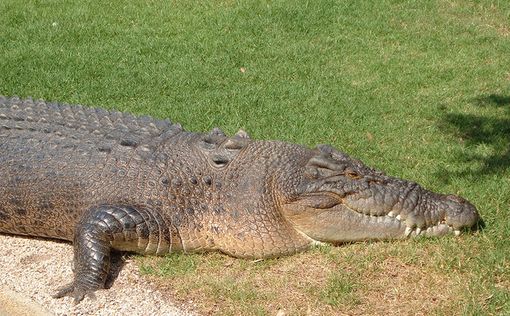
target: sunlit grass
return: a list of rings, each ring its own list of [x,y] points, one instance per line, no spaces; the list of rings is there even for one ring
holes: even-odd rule
[[[473,235],[454,238],[357,244],[320,248],[293,257],[260,262],[234,259],[220,255],[175,255],[162,259],[142,259],[141,269],[182,302],[193,301],[203,313],[273,315],[280,309],[292,314],[364,313],[369,314],[510,314],[510,240],[510,67],[510,2],[485,0],[383,1],[127,1],[90,2],[4,0],[0,2],[0,93],[99,106],[167,118],[180,122],[189,130],[204,131],[218,125],[230,134],[242,128],[258,139],[281,139],[308,145],[327,142],[394,176],[412,179],[435,191],[461,194],[477,205],[485,221],[485,229]]]

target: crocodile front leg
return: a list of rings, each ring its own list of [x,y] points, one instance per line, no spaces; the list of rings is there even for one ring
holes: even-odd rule
[[[163,254],[172,251],[172,241],[177,242],[176,233],[169,224],[161,216],[159,212],[145,206],[135,207],[120,205],[101,205],[90,209],[77,224],[74,239],[74,278],[73,282],[61,288],[53,297],[58,298],[65,296],[72,296],[77,304],[87,295],[93,295],[96,290],[103,289],[110,269],[111,250],[130,251],[145,254]]]

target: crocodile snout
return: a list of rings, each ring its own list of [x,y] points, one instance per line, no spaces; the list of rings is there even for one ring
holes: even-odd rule
[[[405,208],[398,211],[392,210],[386,215],[401,223],[404,228],[404,237],[417,236],[442,236],[453,232],[456,236],[460,235],[462,230],[468,229],[476,225],[480,218],[476,207],[468,201],[461,197],[454,195],[444,195],[433,193],[417,187],[417,191],[422,197],[420,203],[412,208],[412,211],[406,212]]]
[[[459,235],[461,230],[466,228],[470,228],[474,226],[478,222],[480,218],[477,210],[475,206],[463,198],[455,195],[446,195],[444,201],[446,208],[445,220],[446,224],[454,229],[456,235]]]

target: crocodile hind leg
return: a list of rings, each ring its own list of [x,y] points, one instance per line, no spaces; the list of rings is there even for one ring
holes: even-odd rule
[[[128,251],[146,254],[162,254],[170,252],[172,247],[172,232],[171,225],[164,220],[159,213],[150,208],[144,207],[134,207],[122,205],[100,205],[87,211],[77,225],[74,237],[74,281],[60,289],[53,297],[58,298],[65,296],[72,296],[77,304],[87,295],[93,296],[96,290],[103,289],[110,269],[111,251],[115,250]]]

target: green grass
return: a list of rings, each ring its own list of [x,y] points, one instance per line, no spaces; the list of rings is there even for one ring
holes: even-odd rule
[[[260,264],[247,261],[224,268],[222,259],[207,256],[171,258],[161,264],[174,269],[150,266],[154,273],[189,282],[188,295],[197,289],[189,275],[218,273],[219,281],[203,280],[204,301],[220,302],[216,310],[236,314],[235,302],[245,301],[243,313],[274,314],[292,294],[300,299],[290,305],[297,313],[306,314],[308,308],[329,313],[343,311],[385,313],[403,311],[384,299],[372,304],[369,298],[390,290],[392,278],[399,278],[403,272],[438,276],[452,287],[447,300],[437,296],[432,312],[438,314],[491,315],[510,314],[510,56],[510,2],[481,0],[383,1],[110,1],[106,3],[90,1],[25,1],[3,0],[0,4],[0,94],[26,96],[70,103],[78,103],[170,118],[181,123],[189,130],[204,131],[218,125],[230,134],[242,127],[257,139],[281,139],[308,145],[329,143],[392,175],[414,180],[433,190],[461,194],[478,206],[485,222],[485,230],[461,239],[426,239],[410,242],[357,244],[319,250],[307,254]],[[289,278],[280,277],[282,296],[269,286],[255,290],[250,286],[262,281],[247,273],[239,286],[226,287],[233,295],[223,301],[214,289],[228,282],[237,271],[256,270],[260,278],[274,279],[279,264],[289,267],[304,259],[328,266],[332,271],[317,280],[304,276],[300,284],[295,277],[312,268],[307,262]],[[434,296],[431,289],[441,289],[440,282],[423,278],[423,297]],[[348,301],[362,303],[329,305],[321,297],[342,301],[345,293]],[[361,281],[354,282],[342,275],[342,269],[349,269],[347,276],[357,276]],[[410,296],[407,305],[419,306],[419,300]],[[422,287],[410,285],[401,289],[411,293],[412,289]],[[401,268],[397,274],[391,266],[396,264]]]
[[[168,256],[166,260],[162,263],[158,265],[154,265],[149,263],[140,265],[140,270],[142,274],[147,274],[170,277],[180,276],[195,273],[197,264],[197,255],[186,255],[182,253],[176,253],[171,256]]]
[[[356,305],[361,303],[357,298],[357,297],[353,295],[356,284],[349,276],[339,272],[339,273],[330,277],[327,282],[323,288],[319,293],[320,300],[325,303],[332,306],[337,307],[347,304],[352,304]]]

